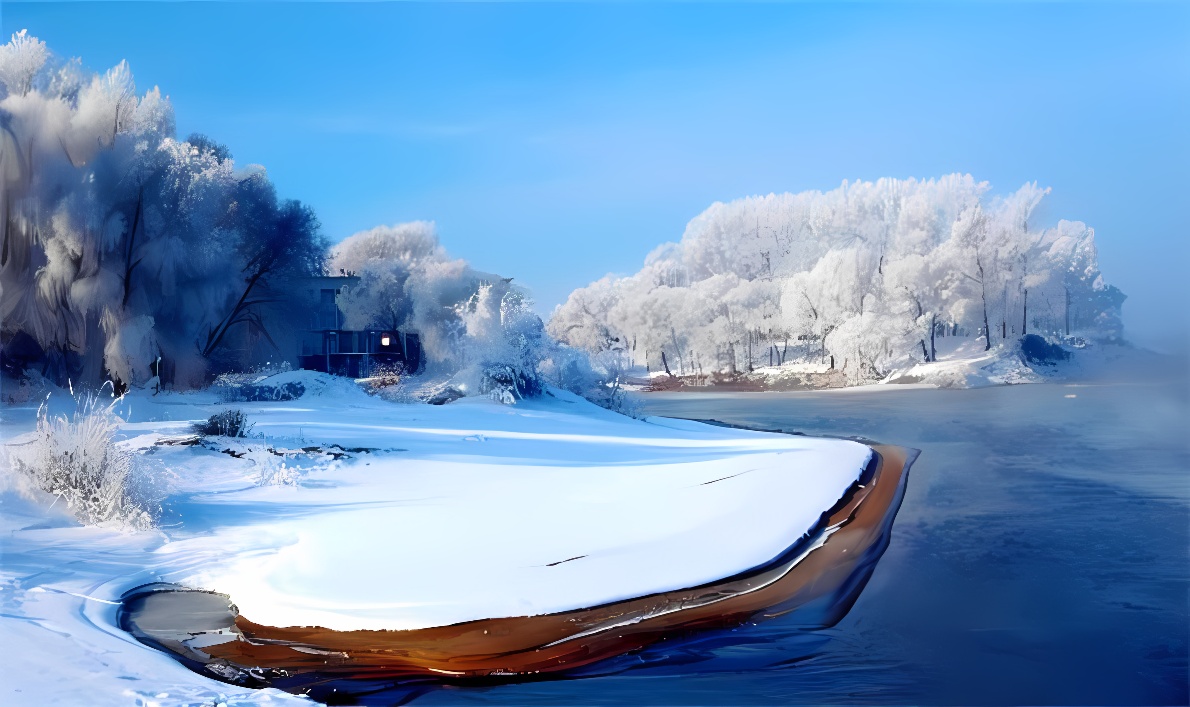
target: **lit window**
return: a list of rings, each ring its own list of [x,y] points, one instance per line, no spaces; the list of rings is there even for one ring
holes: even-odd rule
[[[386,347],[390,345],[391,341],[390,337],[387,335],[383,335],[381,338],[381,345]]]

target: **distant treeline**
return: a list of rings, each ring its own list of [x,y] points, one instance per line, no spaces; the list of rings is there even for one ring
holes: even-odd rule
[[[988,197],[988,185],[963,174],[938,178],[845,183],[834,191],[771,195],[715,204],[689,223],[680,242],[662,245],[649,256],[641,272],[627,277],[606,277],[572,293],[551,319],[547,330],[560,341],[591,351],[618,351],[653,368],[688,373],[737,370],[798,360],[834,361],[863,378],[878,378],[901,364],[935,360],[939,336],[979,336],[985,348],[1014,342],[1027,333],[1055,336],[1078,333],[1105,340],[1121,337],[1120,308],[1125,295],[1102,280],[1092,230],[1082,223],[1062,220],[1050,228],[1039,228],[1030,221],[1048,190],[1031,183],[1004,197]]]

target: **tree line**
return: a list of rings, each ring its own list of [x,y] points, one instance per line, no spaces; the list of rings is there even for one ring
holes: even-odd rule
[[[678,374],[732,372],[799,361],[844,367],[857,379],[876,379],[903,365],[937,360],[939,339],[957,336],[975,338],[984,349],[1013,344],[1027,333],[1053,337],[1077,334],[1108,340],[1120,339],[1122,292],[1105,283],[1098,267],[1093,230],[1080,222],[1061,220],[1048,228],[1035,224],[1037,210],[1049,190],[1032,183],[1004,196],[990,195],[988,184],[958,173],[940,178],[846,182],[832,191],[777,194],[714,204],[688,224],[680,242],[658,246],[638,273],[624,277],[608,276],[574,292],[552,315],[547,330],[561,341],[588,351],[619,351],[638,364]]]

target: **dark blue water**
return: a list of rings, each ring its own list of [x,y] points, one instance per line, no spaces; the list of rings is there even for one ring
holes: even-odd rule
[[[1187,704],[1190,574],[1190,391],[1183,378],[1095,384],[1083,387],[1040,385],[963,391],[897,390],[764,394],[652,394],[643,399],[648,412],[818,434],[864,437],[921,448],[888,550],[850,614],[832,629],[802,633],[781,619],[665,644],[601,665],[571,679],[475,688],[437,688],[416,697],[417,703],[608,704],[771,704],[775,703],[952,704]]]

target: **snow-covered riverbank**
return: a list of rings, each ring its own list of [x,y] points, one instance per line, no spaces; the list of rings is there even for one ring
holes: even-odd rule
[[[542,399],[507,407],[485,399],[467,399],[444,406],[390,404],[332,380],[295,401],[223,404],[211,393],[133,395],[122,401],[124,441],[165,485],[161,528],[139,533],[81,526],[50,496],[28,491],[9,463],[3,471],[0,586],[4,608],[2,682],[19,703],[50,701],[125,704],[130,701],[189,702],[223,694],[254,700],[280,698],[279,692],[244,692],[200,678],[115,628],[115,603],[127,589],[159,580],[228,593],[247,618],[272,625],[318,625],[334,629],[426,627],[488,617],[537,615],[702,584],[769,562],[796,541],[857,480],[871,450],[856,443],[732,430],[658,418],[634,421],[558,391]],[[193,445],[189,423],[231,406],[243,409],[254,428],[248,439],[211,438]],[[34,422],[31,407],[4,409],[5,443],[18,446]],[[60,672],[54,681],[43,677],[47,665]]]
[[[1168,365],[1167,357],[1123,344],[1093,343],[1082,340],[1061,350],[1069,357],[1063,360],[1032,360],[1017,346],[997,345],[985,351],[982,339],[947,337],[939,340],[937,360],[899,367],[876,379],[869,371],[861,375],[846,361],[835,361],[835,366],[824,360],[798,360],[781,365],[761,366],[747,372],[668,376],[664,372],[637,370],[629,377],[631,389],[652,392],[681,390],[762,391],[829,390],[833,389],[915,385],[936,388],[961,389],[1074,380],[1101,375],[1106,370],[1114,370],[1125,366]]]

